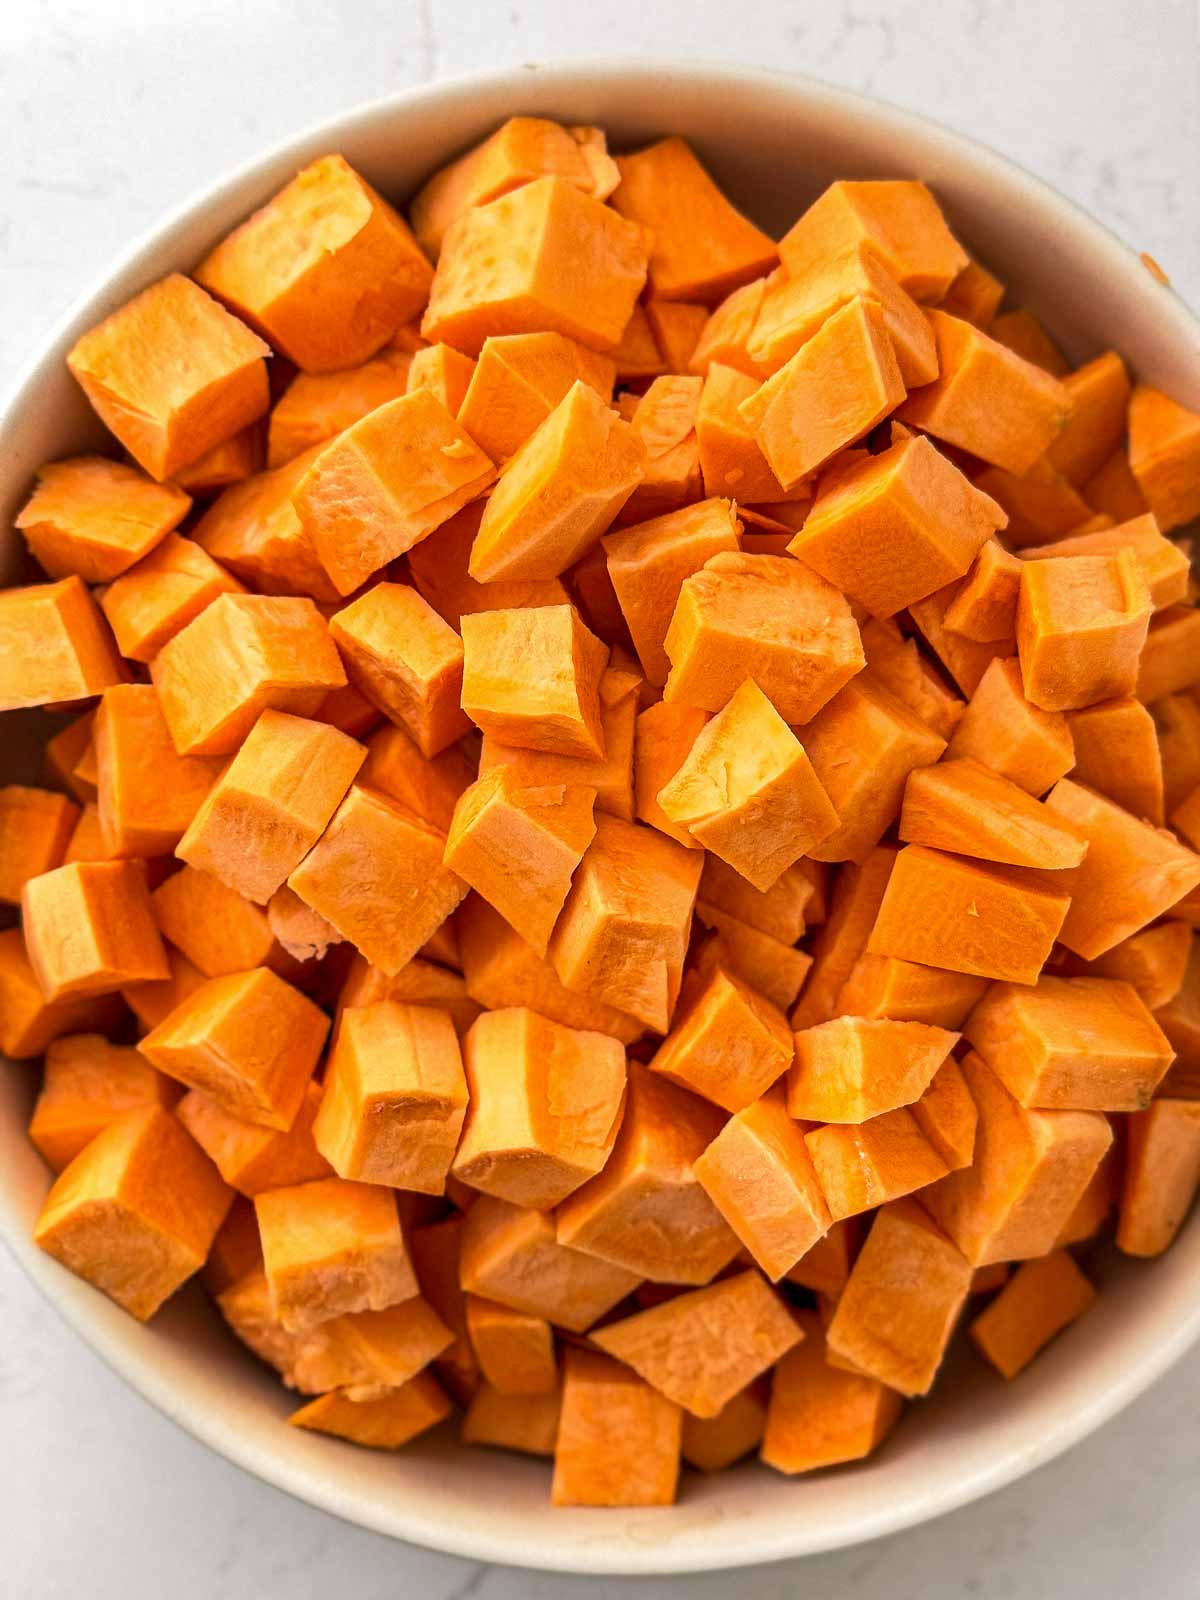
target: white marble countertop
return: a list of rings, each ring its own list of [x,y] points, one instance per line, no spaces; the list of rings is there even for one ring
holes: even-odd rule
[[[0,386],[13,380],[23,359],[75,295],[163,211],[259,148],[322,116],[404,86],[504,63],[621,54],[734,61],[808,73],[924,111],[995,146],[1039,173],[1161,262],[1185,297],[1200,306],[1199,21],[1194,0],[824,0],[609,0],[604,7],[552,0],[11,0],[0,11],[0,100],[6,111],[0,202]],[[621,1583],[529,1575],[426,1554],[341,1525],[256,1483],[185,1437],[134,1396],[57,1320],[0,1249],[0,1501],[4,1534],[0,1589],[7,1600],[119,1600],[163,1593],[175,1600],[302,1600],[351,1595],[357,1600],[506,1600],[614,1595],[779,1598],[803,1591],[811,1600],[1063,1600],[1069,1595],[1196,1600],[1200,1552],[1195,1483],[1200,1456],[1200,1353],[1186,1360],[1139,1404],[1068,1455],[1004,1492],[922,1529],[851,1551],[737,1576]]]

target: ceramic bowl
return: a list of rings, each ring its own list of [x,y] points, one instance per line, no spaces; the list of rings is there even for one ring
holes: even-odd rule
[[[200,1440],[249,1472],[339,1517],[399,1539],[484,1561],[593,1574],[684,1573],[762,1563],[868,1540],[939,1515],[1017,1478],[1067,1448],[1137,1397],[1200,1334],[1200,1216],[1192,1220],[1168,1255],[1151,1266],[1106,1259],[1097,1266],[1105,1289],[1096,1308],[1010,1386],[964,1352],[927,1400],[916,1404],[873,1460],[807,1478],[787,1479],[751,1462],[711,1478],[688,1473],[674,1508],[607,1511],[550,1508],[546,1463],[458,1446],[449,1426],[395,1455],[370,1452],[284,1425],[292,1401],[272,1375],[237,1347],[197,1287],[183,1291],[149,1326],[141,1326],[28,1242],[49,1178],[24,1132],[35,1076],[29,1067],[0,1067],[0,1228],[29,1275],[71,1324],[139,1393]],[[1015,300],[1042,316],[1075,361],[1116,345],[1140,376],[1200,408],[1200,325],[1124,244],[1044,184],[990,151],[925,120],[811,81],[742,70],[616,61],[566,67],[526,67],[398,94],[310,129],[221,179],[145,238],[45,341],[0,417],[0,518],[12,576],[11,520],[40,462],[102,443],[102,433],[65,367],[64,354],[81,332],[164,272],[189,269],[213,243],[311,159],[337,149],[386,194],[402,202],[429,172],[517,111],[603,125],[617,149],[675,131],[692,141],[729,193],[765,228],[782,231],[830,180],[840,177],[919,176],[932,184],[963,242],[1009,284]],[[18,718],[8,718],[0,742],[3,777],[32,776]]]

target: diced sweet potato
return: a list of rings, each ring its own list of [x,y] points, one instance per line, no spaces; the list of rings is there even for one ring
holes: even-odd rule
[[[273,1190],[256,1197],[255,1206],[261,1234],[266,1274],[280,1321],[287,1332],[302,1333],[334,1316],[368,1310],[381,1310],[416,1295],[417,1285],[400,1226],[394,1194],[384,1187],[352,1182],[335,1177]]]
[[[1200,1101],[1162,1097],[1147,1109],[1129,1117],[1125,1172],[1116,1237],[1118,1247],[1127,1254],[1140,1257],[1156,1257],[1168,1248],[1186,1218],[1200,1184]]]
[[[976,478],[977,487],[1001,506],[1007,515],[1006,542],[1021,552],[1082,528],[1092,514],[1089,505],[1071,483],[1051,466],[1048,455],[1040,458],[1019,476],[999,466],[986,467]]]
[[[173,485],[155,483],[134,468],[97,456],[81,456],[47,464],[38,471],[35,491],[14,520],[39,564],[52,580],[77,575],[92,584],[109,582],[148,555],[184,518],[192,505],[189,496]]]
[[[116,994],[87,995],[50,1001],[45,998],[27,953],[20,928],[0,929],[0,1053],[12,1061],[31,1059],[41,1055],[52,1041],[65,1034],[95,1031],[105,1033],[112,1032],[124,1013]]]
[[[264,414],[268,408],[267,345],[193,281],[175,272],[144,290],[83,335],[69,353],[66,362],[98,415],[135,459],[155,480],[167,479]]]
[[[916,639],[904,637],[894,622],[869,619],[863,627],[861,637],[867,665],[861,676],[863,681],[885,689],[944,739],[950,738],[964,713],[965,705],[934,665],[921,654]]]
[[[1074,765],[1074,750],[1068,721],[1062,713],[1043,710],[1026,699],[1017,659],[994,660],[987,668],[972,695],[966,711],[950,738],[947,759],[973,758],[1033,795],[1043,795]]]
[[[1024,473],[1044,454],[1070,418],[1074,401],[1065,385],[960,318],[936,310],[929,313],[937,344],[939,376],[909,396],[896,412],[900,420],[1016,475]]]
[[[562,1393],[560,1383],[547,1392],[533,1396],[504,1394],[484,1381],[471,1399],[461,1425],[460,1436],[463,1443],[502,1448],[539,1456],[553,1456],[559,1427]]]
[[[457,800],[475,777],[472,764],[457,747],[451,747],[432,759],[424,758],[405,730],[390,724],[373,733],[367,742],[367,757],[360,773],[362,785],[382,792],[406,810],[441,832],[448,831]]]
[[[863,243],[870,243],[897,282],[919,301],[939,302],[970,260],[951,233],[933,196],[924,184],[913,180],[835,181],[803,214],[780,242],[780,255],[789,272],[797,278],[822,259],[836,257]]]
[[[793,1005],[813,960],[807,953],[781,941],[711,904],[697,899],[695,914],[696,922],[712,930],[712,936],[700,949],[695,970],[706,975],[720,967],[742,980],[785,1013]]]
[[[1026,309],[1018,309],[999,314],[988,328],[991,336],[1008,347],[1024,359],[1057,377],[1064,378],[1069,374],[1069,363],[1040,322]]]
[[[834,1002],[836,1015],[912,1021],[949,1029],[960,1029],[965,1017],[988,985],[985,978],[957,973],[896,958],[863,954],[855,961]]]
[[[784,1276],[822,1238],[831,1221],[799,1124],[788,1114],[781,1091],[776,1090],[736,1112],[692,1165],[695,1175],[739,1240],[773,1282]]]
[[[406,393],[421,388],[428,389],[453,416],[457,416],[474,371],[475,360],[445,344],[438,343],[425,346],[413,355],[409,368]]]
[[[568,988],[633,1015],[657,1032],[666,1033],[676,1004],[702,862],[697,853],[688,851],[655,831],[598,814],[595,835],[578,869],[551,942],[549,956],[560,981]]]
[[[406,392],[413,353],[400,338],[385,345],[367,361],[334,373],[298,373],[273,406],[268,424],[267,467],[273,470],[284,466],[311,449],[328,441],[371,411]]]
[[[804,748],[758,685],[747,679],[699,734],[681,765],[656,796],[664,814],[761,891],[767,891],[800,856],[810,853],[838,827],[838,816]]]
[[[220,1308],[222,1293],[254,1275],[266,1291],[265,1278],[261,1275],[262,1261],[257,1222],[253,1205],[243,1197],[236,1196],[214,1238],[202,1274],[203,1285],[216,1299]]]
[[[34,1228],[34,1242],[77,1275],[84,1278],[141,1321],[147,1321],[163,1302],[202,1265],[233,1197],[211,1163],[174,1117],[157,1104],[119,1117],[85,1146],[53,1184]]]
[[[288,878],[289,886],[388,977],[395,975],[422,947],[462,900],[467,886],[442,863],[446,837],[377,791],[353,785],[319,840]]]
[[[1142,701],[1152,703],[1179,692],[1193,689],[1200,681],[1200,609],[1190,605],[1172,607],[1152,617],[1138,667],[1136,693]]]
[[[427,339],[445,342],[474,356],[489,336],[550,331],[564,334],[595,350],[610,351],[618,343],[646,278],[647,253],[643,230],[560,177],[540,177],[513,192],[462,213],[446,232],[421,330]]]
[[[150,552],[108,586],[101,599],[101,607],[123,655],[135,661],[150,662],[160,649],[221,593],[242,593],[242,585],[196,542],[170,532]]]
[[[940,303],[942,308],[982,328],[989,328],[1004,297],[1004,285],[976,260],[969,260],[955,279]]]
[[[908,777],[898,831],[902,840],[1014,866],[1056,870],[1078,865],[1087,851],[1087,841],[1079,830],[1054,816],[1015,783],[975,761],[960,759],[921,768]]]
[[[217,778],[221,763],[215,758],[178,755],[154,688],[146,683],[110,686],[102,697],[94,725],[98,792],[98,818],[104,850],[109,858],[164,855],[177,847]]]
[[[685,825],[675,823],[663,810],[658,799],[659,792],[675,775],[691,750],[709,715],[705,710],[660,700],[637,715],[634,761],[635,806],[637,819],[657,829],[689,849],[702,848]]]
[[[1123,980],[1134,988],[1151,1012],[1167,1006],[1179,995],[1184,984],[1192,946],[1192,932],[1185,923],[1168,921],[1139,931],[1087,964],[1087,972],[1095,976]]]
[[[743,1109],[762,1096],[792,1063],[792,1037],[782,1012],[740,979],[718,967],[651,1060],[649,1069],[733,1113]]]
[[[210,980],[189,995],[140,1041],[139,1049],[160,1071],[209,1095],[228,1114],[262,1127],[287,1131],[296,1119],[329,1029],[327,1016],[311,1001],[264,967]]]
[[[79,806],[64,796],[45,790],[14,784],[0,786],[0,901],[19,904],[26,881],[63,865],[71,838],[81,814]]]
[[[795,1029],[805,1028],[835,1016],[838,996],[862,953],[875,923],[897,852],[893,847],[878,845],[860,863],[843,866],[836,881],[827,920],[820,929],[813,944],[813,967],[800,1001],[790,1020]]]
[[[752,678],[791,726],[808,722],[864,664],[860,637],[848,604],[833,586],[799,562],[787,557],[745,555],[726,551],[709,559],[701,571],[684,580],[664,645],[671,667],[663,698],[715,712],[721,710],[742,683]]]
[[[972,1267],[913,1199],[900,1199],[881,1208],[857,1258],[826,1334],[829,1353],[852,1363],[856,1371],[879,1380],[909,1398],[929,1392],[971,1284]]]
[[[923,1193],[920,1201],[974,1266],[1042,1256],[1052,1249],[1114,1137],[1106,1117],[1094,1111],[1030,1110],[1021,1106],[978,1055],[970,1051],[960,1064],[978,1114],[973,1164],[953,1172]]]
[[[690,357],[687,369],[694,374],[707,375],[714,367],[722,366],[750,377],[753,386],[766,375],[748,353],[748,344],[767,291],[778,279],[778,269],[773,273],[734,289],[709,315]]]
[[[560,404],[577,381],[591,387],[605,403],[610,399],[615,378],[612,360],[557,332],[538,332],[485,338],[458,416],[459,423],[494,461],[501,464],[513,456]]]
[[[681,1451],[684,1462],[706,1473],[721,1471],[759,1447],[762,1441],[766,1417],[766,1390],[762,1381],[757,1381],[733,1396],[712,1419],[684,1414]]]
[[[1087,960],[1094,960],[1160,916],[1200,884],[1200,857],[1178,843],[1174,836],[1130,815],[1110,800],[1068,779],[1060,780],[1045,801],[1050,811],[1082,831],[1090,841],[1083,862],[1069,873],[1070,905],[1058,936],[1068,949]]]
[[[1096,977],[1060,977],[1044,974],[1032,988],[1010,984],[994,984],[967,1021],[965,1035],[1007,1088],[1024,1106],[1109,1111],[1134,1111],[1146,1108],[1174,1055],[1170,1045],[1137,992],[1121,980]]]
[[[774,1372],[760,1459],[780,1472],[794,1474],[865,1458],[877,1448],[899,1417],[904,1402],[898,1393],[873,1378],[832,1367],[826,1358],[826,1341],[817,1313],[799,1310],[794,1315],[805,1336],[781,1361]]]
[[[395,1450],[450,1416],[452,1405],[431,1374],[422,1371],[399,1388],[364,1387],[335,1390],[311,1400],[288,1418],[289,1425],[332,1435],[369,1448]]]
[[[196,269],[197,280],[264,333],[271,343],[303,370],[325,372],[351,367],[373,355],[425,302],[433,272],[404,221],[339,154],[330,154],[310,164],[264,206],[217,245]]]
[[[1092,1306],[1097,1291],[1064,1250],[1022,1264],[984,1311],[969,1324],[970,1337],[983,1356],[1007,1379],[1013,1379],[1044,1346]]]
[[[605,754],[600,719],[599,688],[608,650],[583,624],[573,606],[551,606],[534,609],[493,611],[464,617],[461,628],[465,655],[462,704],[469,717],[486,732],[505,743],[559,755],[598,758]]]
[[[554,1505],[617,1506],[669,1505],[674,1502],[679,1469],[682,1409],[647,1384],[619,1362],[585,1349],[566,1351],[562,1406],[556,1446],[551,1498]]]
[[[969,1166],[973,1160],[978,1113],[960,1066],[951,1056],[940,1067],[926,1090],[910,1109],[919,1129],[951,1172]]]
[[[558,1209],[557,1228],[559,1243],[659,1283],[706,1284],[737,1254],[739,1243],[697,1180],[693,1164],[720,1130],[721,1116],[714,1107],[629,1061],[627,1106],[618,1139],[603,1171],[578,1190]],[[653,1230],[644,1225],[647,1214],[657,1219]]]
[[[1188,522],[1200,512],[1200,416],[1154,388],[1140,383],[1134,388],[1128,408],[1128,463],[1137,486],[1164,533]]]
[[[1102,793],[1135,816],[1161,827],[1164,817],[1163,770],[1155,722],[1145,706],[1131,696],[1120,696],[1068,714],[1068,721],[1076,757],[1072,780]]]
[[[190,1089],[179,1102],[175,1113],[217,1167],[226,1183],[249,1199],[270,1189],[293,1185],[329,1176],[332,1168],[316,1148],[313,1138],[313,1122],[323,1094],[320,1086],[311,1080],[291,1127],[286,1130],[269,1129],[230,1115],[216,1099],[199,1089]]]
[[[896,1109],[854,1125],[826,1125],[806,1134],[804,1138],[833,1221],[838,1221],[895,1200],[933,1183],[946,1175],[946,1164],[923,1135],[909,1109]]]
[[[826,1231],[785,1275],[787,1280],[809,1289],[815,1294],[835,1300],[843,1290],[863,1237],[863,1223],[860,1217],[852,1216],[832,1222]]]
[[[1021,562],[993,536],[984,543],[946,611],[944,621],[947,628],[977,642],[988,643],[1014,640],[1016,636],[1016,619],[1020,588]]]
[[[50,1003],[110,993],[130,983],[167,977],[167,960],[152,911],[143,868],[137,861],[73,862],[26,881],[22,895],[22,917],[27,955],[44,996]]]
[[[786,490],[791,490],[830,460],[838,451],[860,440],[904,400],[906,390],[880,303],[859,295],[833,314],[795,354],[739,406],[740,415],[751,428],[769,466]]]
[[[299,521],[339,594],[347,595],[373,573],[412,547],[485,489],[496,475],[492,463],[431,391],[420,388],[377,408],[330,441],[310,461],[295,487],[292,502]]]
[[[284,977],[296,976],[296,966],[274,940],[265,911],[209,874],[186,865],[161,883],[151,899],[161,933],[207,978],[242,972],[264,964]]]
[[[632,1291],[639,1275],[556,1240],[553,1215],[513,1205],[491,1195],[483,1195],[472,1204],[462,1225],[460,1271],[462,1288],[581,1334]]]
[[[169,1080],[158,1073],[134,1048],[112,1045],[100,1034],[72,1034],[50,1042],[46,1051],[43,1079],[29,1125],[29,1137],[54,1172],[61,1172],[94,1137],[123,1115],[157,1105],[169,1109],[176,1094]]]
[[[242,482],[263,470],[265,463],[265,438],[261,420],[250,424],[216,444],[195,460],[175,473],[172,481],[176,487],[197,498],[203,498],[213,495],[234,484]]]
[[[740,406],[757,391],[757,380],[740,370],[715,361],[709,364],[694,423],[704,493],[710,497],[737,496],[739,500],[773,502],[791,499],[806,503],[811,499],[811,483],[806,480],[787,492],[767,463],[752,426],[743,417]]]
[[[957,1041],[958,1034],[916,1021],[872,1020],[856,1016],[844,1016],[811,1026],[795,1035],[795,1060],[790,1072],[787,1091],[788,1111],[794,1118],[817,1122],[858,1123],[918,1101]]]
[[[1017,621],[1017,639],[1025,697],[1045,710],[1072,710],[1132,692],[1138,683],[1138,666],[1151,614],[1150,596],[1140,564],[1132,551],[1124,550],[1114,556],[1077,556],[1027,563],[1022,569]]]
[[[899,853],[866,948],[873,954],[888,955],[956,971],[1022,983],[1035,982],[1066,919],[1071,901],[1067,890],[1022,869],[975,861],[914,844]]]
[[[58,582],[0,591],[0,711],[80,701],[102,693],[106,687],[125,681],[126,675],[107,627],[83,581],[76,575]]]
[[[486,1383],[498,1394],[532,1396],[547,1394],[558,1389],[558,1380],[552,1329],[545,1319],[510,1309],[476,1295],[467,1295],[466,1300],[467,1329]]]
[[[1010,654],[1015,648],[1015,639],[979,642],[955,631],[947,624],[947,617],[957,596],[958,585],[953,583],[919,600],[913,600],[908,609],[910,618],[941,665],[964,695],[972,697],[990,664],[996,659]]]

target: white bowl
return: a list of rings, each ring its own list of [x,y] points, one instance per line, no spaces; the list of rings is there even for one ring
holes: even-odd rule
[[[29,1236],[49,1179],[24,1130],[36,1076],[30,1068],[0,1070],[0,1229],[35,1283],[75,1328],[136,1390],[203,1442],[262,1479],[350,1522],[412,1542],[477,1560],[592,1574],[683,1573],[761,1563],[861,1542],[918,1523],[993,1490],[1063,1451],[1136,1397],[1200,1335],[1200,1218],[1194,1218],[1163,1261],[1145,1266],[1104,1256],[1097,1266],[1105,1291],[1095,1309],[1010,1386],[961,1353],[929,1400],[914,1405],[874,1460],[807,1478],[786,1479],[752,1462],[712,1478],[688,1474],[676,1508],[615,1511],[550,1509],[546,1463],[458,1446],[449,1427],[395,1455],[369,1452],[284,1425],[292,1401],[274,1377],[237,1348],[198,1288],[190,1287],[144,1328],[32,1246]],[[313,157],[337,148],[387,194],[403,200],[423,176],[511,114],[527,112],[604,125],[617,148],[673,131],[691,139],[733,196],[766,227],[782,231],[829,180],[846,176],[918,176],[931,182],[964,242],[1009,284],[1017,301],[1043,316],[1075,360],[1115,344],[1140,376],[1200,407],[1200,328],[1179,300],[1103,227],[1010,162],[929,122],[812,81],[700,66],[603,62],[588,66],[518,69],[405,93],[328,121],[221,180],[146,238],[50,336],[0,418],[0,527],[5,533],[39,463],[102,442],[103,434],[66,369],[64,354],[82,331],[168,269],[188,270],[214,241]],[[0,742],[5,778],[31,774],[18,719],[8,718]]]

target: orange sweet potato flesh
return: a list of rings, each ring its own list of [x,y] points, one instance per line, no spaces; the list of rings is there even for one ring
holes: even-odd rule
[[[313,1123],[321,1098],[321,1087],[311,1080],[291,1127],[285,1131],[267,1129],[232,1116],[202,1090],[193,1089],[183,1096],[176,1109],[177,1116],[217,1167],[226,1183],[251,1200],[260,1192],[330,1176],[332,1170],[313,1142]]]
[[[873,1453],[899,1417],[903,1404],[900,1395],[874,1378],[838,1369],[827,1362],[825,1336],[816,1312],[800,1311],[794,1314],[805,1336],[775,1368],[760,1459],[780,1472],[793,1474],[861,1459]]]
[[[562,1394],[561,1383],[543,1393],[531,1396],[504,1394],[484,1381],[467,1405],[459,1435],[463,1443],[495,1447],[538,1456],[553,1457],[559,1426]]]
[[[790,1073],[787,1093],[789,1113],[795,1118],[817,1122],[858,1123],[918,1101],[957,1041],[957,1033],[914,1021],[876,1020],[844,1015],[795,1034],[796,1058]]]
[[[284,466],[312,448],[321,445],[382,404],[404,395],[413,354],[400,339],[389,343],[365,362],[334,373],[298,373],[271,409],[267,432],[267,467],[272,470]]]
[[[463,617],[464,674],[461,704],[469,717],[485,732],[510,745],[566,756],[599,758],[604,755],[599,696],[600,680],[608,658],[608,648],[582,623],[574,606],[556,605],[532,609],[491,611]]]
[[[689,1414],[684,1415],[681,1448],[682,1458],[687,1464],[707,1473],[721,1471],[758,1448],[762,1441],[766,1417],[766,1388],[761,1380],[743,1390],[726,1403],[714,1418],[702,1419]]]
[[[144,684],[125,684],[106,689],[97,712],[94,735],[97,762],[98,814],[103,846],[110,857],[142,857],[169,854],[179,844],[217,778],[221,763],[215,758],[181,756],[176,752],[154,688]]]
[[[908,776],[898,830],[901,840],[1020,867],[1054,870],[1077,866],[1086,854],[1087,840],[1076,828],[1059,820],[1016,784],[975,761],[959,759],[921,768]]]
[[[693,1164],[696,1177],[751,1256],[773,1282],[781,1278],[824,1237],[831,1220],[799,1125],[790,1115],[778,1089],[736,1112]]]
[[[566,1352],[562,1406],[556,1446],[551,1498],[554,1505],[610,1506],[654,1506],[674,1503],[679,1467],[682,1409],[612,1358],[590,1351],[573,1349]]]
[[[64,863],[71,838],[81,815],[80,807],[63,795],[22,785],[10,784],[0,788],[0,900],[18,905],[25,882]]]
[[[1140,384],[1135,387],[1128,407],[1128,463],[1138,488],[1164,533],[1184,524],[1200,513],[1200,416],[1156,389]]]
[[[864,242],[877,251],[894,279],[920,302],[938,302],[970,262],[966,253],[952,235],[930,190],[922,183],[910,180],[878,180],[862,182],[839,181],[830,185],[781,240],[780,253],[788,272],[797,277],[822,257],[835,257]]]
[[[82,1033],[51,1041],[46,1052],[42,1085],[29,1124],[29,1137],[54,1172],[61,1172],[90,1141],[121,1116],[156,1105],[169,1109],[175,1098],[173,1086],[134,1049],[110,1044],[102,1035]]]
[[[813,966],[801,998],[790,1019],[793,1027],[800,1030],[835,1016],[839,996],[865,946],[878,914],[897,854],[894,847],[879,844],[859,863],[842,867],[834,887],[828,918],[819,930],[813,943]]]
[[[992,660],[973,691],[967,709],[949,741],[948,759],[971,758],[986,765],[1033,796],[1042,796],[1074,765],[1075,755],[1067,716],[1033,705],[1024,695],[1019,662],[1014,658]]]
[[[1168,1248],[1185,1220],[1200,1183],[1200,1101],[1164,1098],[1129,1119],[1129,1138],[1116,1239],[1119,1248],[1127,1254],[1142,1257],[1156,1257]]]
[[[734,975],[718,967],[650,1061],[649,1069],[733,1113],[752,1105],[788,1069],[792,1061],[792,1037],[783,1012]]]
[[[988,1306],[969,1326],[970,1337],[980,1352],[1006,1379],[1013,1379],[1047,1343],[1089,1309],[1096,1299],[1096,1290],[1065,1251],[1057,1251],[1043,1258],[1022,1264]]]
[[[806,1143],[832,1218],[837,1222],[927,1187],[946,1175],[946,1165],[920,1130],[909,1109],[900,1108],[852,1125],[828,1124],[804,1135]]]
[[[1161,827],[1164,819],[1164,791],[1162,758],[1155,722],[1147,708],[1133,696],[1120,696],[1067,715],[1076,758],[1072,772],[1073,780],[1107,796],[1133,815]]]
[[[126,984],[168,977],[168,964],[152,909],[144,874],[138,862],[123,860],[108,862],[72,862],[27,881],[22,892],[22,926],[29,961],[45,999],[51,1003],[111,993]]]
[[[189,496],[172,485],[155,483],[134,468],[96,456],[82,456],[48,464],[38,471],[35,491],[14,520],[36,559],[48,576],[54,580],[77,574],[89,583],[107,583],[149,554],[183,520],[192,505]]]
[[[1138,684],[1139,665],[1151,614],[1150,594],[1140,564],[1132,551],[1124,550],[1115,556],[1076,556],[1029,563],[1023,568],[1017,618],[1017,639],[1025,696],[1043,709],[1069,711],[1133,692]]]
[[[221,593],[242,593],[242,585],[199,544],[171,532],[148,554],[106,587],[100,604],[122,654],[135,661],[151,662],[159,649]]]
[[[114,646],[112,637],[84,582],[76,575],[56,582],[0,591],[0,711],[85,700],[126,679],[127,675]]]
[[[429,1372],[421,1372],[400,1387],[335,1390],[317,1397],[287,1418],[290,1425],[329,1434],[369,1448],[396,1450],[450,1415],[453,1405]]]

